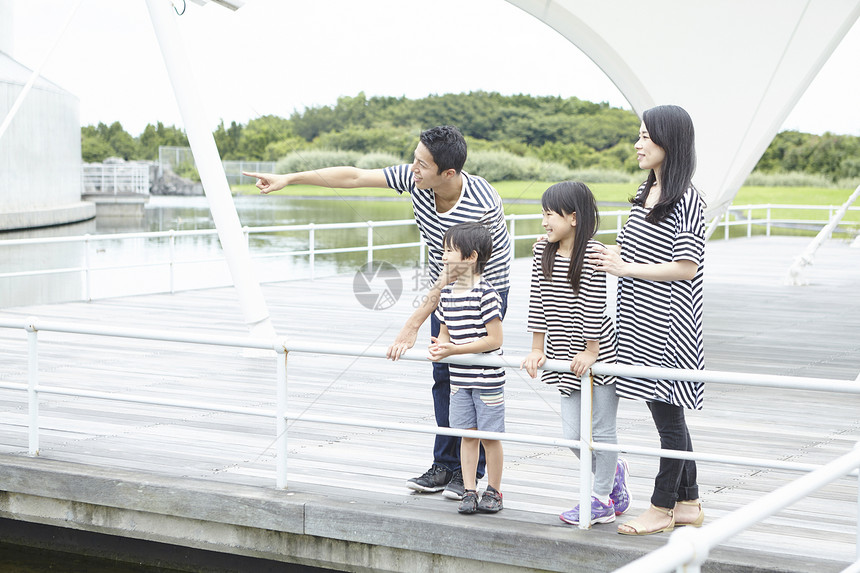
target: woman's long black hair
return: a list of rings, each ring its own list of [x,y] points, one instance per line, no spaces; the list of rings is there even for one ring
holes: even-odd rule
[[[673,105],[663,105],[646,110],[643,114],[643,122],[651,140],[665,151],[665,158],[661,166],[661,197],[645,218],[650,222],[657,223],[664,221],[672,212],[678,202],[692,185],[691,180],[696,167],[695,134],[691,118],[683,108]],[[647,197],[647,192],[656,181],[656,176],[653,168],[640,190],[631,201],[634,205],[643,206]]]
[[[550,211],[563,215],[576,214],[576,221],[573,250],[571,254],[571,261],[567,277],[574,292],[578,293],[581,275],[589,240],[595,235],[599,227],[599,215],[595,199],[592,192],[583,182],[565,181],[550,186],[543,194],[541,200],[543,211]],[[547,243],[543,252],[541,262],[543,274],[546,279],[551,281],[554,263],[559,243]]]

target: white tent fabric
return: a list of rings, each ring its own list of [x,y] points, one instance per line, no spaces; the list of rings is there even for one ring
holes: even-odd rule
[[[639,115],[653,105],[674,104],[684,107],[693,119],[697,135],[698,166],[694,182],[706,197],[708,219],[719,215],[730,205],[736,193],[808,86],[860,15],[860,0],[710,0],[706,2],[684,0],[614,1],[552,0],[507,0],[559,32],[592,59],[606,73]]]

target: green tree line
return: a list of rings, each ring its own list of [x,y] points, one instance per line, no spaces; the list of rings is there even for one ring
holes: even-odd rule
[[[573,98],[520,95],[506,96],[496,93],[480,92],[434,95],[419,99],[389,97],[343,96],[334,105],[309,108],[285,118],[270,115],[252,119],[246,124],[220,122],[213,134],[222,159],[279,161],[296,152],[319,151],[344,151],[410,160],[418,134],[423,129],[442,124],[456,124],[467,137],[471,152],[493,152],[499,157],[541,162],[576,170],[595,169],[635,173],[638,168],[631,147],[635,141],[640,121],[632,111]],[[832,181],[860,177],[860,137],[834,134],[816,135],[792,131],[777,134],[755,169],[761,173],[804,173],[822,176]],[[138,137],[131,136],[116,122],[109,126],[102,124],[82,128],[82,154],[84,162],[98,162],[112,156],[130,160],[156,160],[159,146],[187,146],[187,138],[181,129],[159,123],[147,126]]]

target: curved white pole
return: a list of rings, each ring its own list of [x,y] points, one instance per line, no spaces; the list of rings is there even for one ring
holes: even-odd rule
[[[167,0],[146,0],[151,19],[174,92],[219,237],[239,299],[245,321],[254,336],[269,337],[276,335],[254,270],[214,138],[207,126],[203,105],[196,88],[174,16],[172,4]]]

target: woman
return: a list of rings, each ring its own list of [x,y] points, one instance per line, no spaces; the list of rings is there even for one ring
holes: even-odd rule
[[[703,370],[702,285],[704,242],[703,202],[691,182],[696,163],[693,124],[686,111],[676,106],[658,106],[644,112],[638,140],[635,146],[639,167],[650,171],[633,199],[630,216],[619,236],[616,245],[594,252],[591,259],[598,268],[619,277],[617,307],[618,364]],[[619,534],[644,535],[666,531],[682,525],[701,526],[704,515],[699,499],[695,461],[661,458],[649,509],[636,519],[618,526]],[[662,449],[693,451],[683,409],[702,409],[702,383],[671,380],[617,377],[616,387],[619,396],[646,401],[659,434]]]

